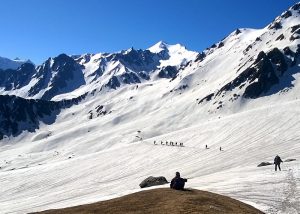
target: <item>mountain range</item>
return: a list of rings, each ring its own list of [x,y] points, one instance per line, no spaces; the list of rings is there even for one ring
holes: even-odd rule
[[[0,164],[0,183],[4,188],[0,193],[0,203],[5,212],[21,213],[93,202],[135,192],[139,181],[150,174],[173,176],[174,172],[179,170],[190,178],[189,185],[225,194],[248,203],[268,213],[300,213],[298,188],[299,162],[286,163],[289,169],[274,178],[274,171],[268,168],[256,169],[256,163],[272,159],[275,153],[280,153],[285,159],[299,157],[300,121],[299,107],[300,77],[300,2],[277,17],[268,25],[261,29],[240,28],[201,52],[191,51],[179,44],[171,45],[161,41],[146,50],[132,48],[115,53],[105,53],[74,55],[61,54],[48,59],[39,66],[30,61],[12,60],[0,57]],[[182,143],[183,147],[166,147],[166,142]],[[290,189],[288,194],[276,186],[276,182]],[[16,178],[19,173],[27,179]],[[39,202],[33,198],[37,193]],[[16,205],[15,200],[20,203],[21,208]],[[210,148],[203,151],[206,144]],[[279,193],[274,196],[273,189]],[[154,145],[154,141],[163,143]]]

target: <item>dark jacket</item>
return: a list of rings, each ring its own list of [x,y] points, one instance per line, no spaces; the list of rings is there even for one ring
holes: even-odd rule
[[[186,179],[179,177],[174,177],[171,182],[170,187],[170,188],[178,190],[183,190],[184,188],[185,182],[187,182],[187,179]]]
[[[282,162],[283,162],[279,156],[277,155],[274,160],[274,164],[278,164],[277,165],[281,163]]]

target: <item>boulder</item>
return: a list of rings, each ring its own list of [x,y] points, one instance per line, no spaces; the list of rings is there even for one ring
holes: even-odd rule
[[[151,176],[142,181],[139,185],[141,188],[149,187],[159,185],[167,184],[168,182],[166,178],[162,176],[156,177]]]
[[[261,162],[257,167],[265,166],[272,165],[272,163],[268,162]]]

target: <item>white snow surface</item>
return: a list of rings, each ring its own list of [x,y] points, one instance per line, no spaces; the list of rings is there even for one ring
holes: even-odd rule
[[[41,127],[36,133],[25,133],[17,138],[2,142],[0,149],[1,170],[0,175],[1,191],[0,197],[1,213],[22,213],[78,205],[112,198],[143,190],[137,185],[148,176],[165,176],[169,181],[177,170],[184,176],[188,178],[187,188],[196,188],[226,195],[250,204],[268,213],[299,213],[299,204],[300,128],[300,100],[291,94],[284,100],[282,95],[275,95],[271,98],[258,99],[255,104],[245,101],[239,112],[235,112],[234,108],[211,114],[205,113],[196,103],[192,93],[164,98],[165,82],[161,81],[152,86],[144,85],[135,90],[133,86],[96,97],[91,97],[86,101],[62,112],[54,125]],[[282,171],[274,172],[274,166],[256,167],[263,161],[271,162],[277,153],[282,159],[295,158],[295,162],[286,162],[282,164]],[[88,120],[88,112],[101,104],[113,113]],[[184,147],[154,145],[154,140],[160,144],[160,141],[184,143]],[[206,144],[210,149],[204,149]],[[221,146],[224,151],[218,151]],[[157,93],[159,87],[161,92]]]
[[[169,54],[170,58],[166,60],[160,60],[160,64],[161,63],[159,67],[171,66],[175,66],[179,67],[186,64],[191,61],[195,60],[195,59],[198,54],[197,52],[187,50],[186,47],[185,47],[180,44],[170,45],[162,41],[160,41],[148,49],[150,52],[155,53],[161,53],[159,52],[165,51]]]
[[[7,138],[0,142],[0,213],[24,213],[71,206],[105,200],[144,190],[139,188],[139,183],[148,176],[164,176],[170,181],[177,170],[184,177],[188,178],[187,188],[194,188],[222,194],[247,203],[267,213],[295,214],[300,212],[300,82],[299,63],[283,75],[282,79],[290,82],[290,86],[285,88],[285,82],[273,87],[271,91],[279,90],[256,99],[245,99],[240,97],[233,102],[229,100],[232,93],[242,94],[242,89],[235,89],[220,98],[223,102],[223,108],[217,109],[217,104],[206,103],[199,105],[197,100],[217,90],[225,84],[233,80],[242,70],[237,68],[250,66],[252,59],[262,50],[267,52],[276,47],[281,50],[288,45],[294,51],[298,41],[290,41],[291,32],[290,27],[300,22],[299,18],[293,11],[293,16],[281,21],[283,26],[280,30],[259,29],[242,29],[240,34],[233,33],[223,40],[224,47],[207,49],[205,60],[195,62],[186,67],[174,81],[167,79],[158,79],[133,85],[126,85],[115,90],[103,90],[87,97],[83,102],[62,111],[53,125],[43,125],[34,133],[25,132],[14,138]],[[256,167],[262,162],[272,162],[277,153],[284,160],[293,158],[297,161],[285,162],[281,165],[282,171],[274,172],[274,166]],[[185,147],[160,145],[161,141],[183,143]],[[97,108],[102,105],[107,114],[98,116]],[[286,39],[276,41],[277,37],[283,33]],[[251,43],[252,47],[246,54],[241,54]],[[160,51],[159,45],[149,49],[153,51]],[[183,85],[189,85],[185,90],[178,90]],[[96,69],[90,64],[86,68]],[[210,149],[204,149],[206,144]],[[260,42],[255,40],[260,37]]]

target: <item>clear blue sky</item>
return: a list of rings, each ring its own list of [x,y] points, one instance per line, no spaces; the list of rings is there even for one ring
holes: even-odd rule
[[[39,64],[50,56],[55,56],[61,53],[72,54],[107,52],[113,52],[132,47],[145,49],[161,40],[171,44],[180,43],[192,50],[201,51],[224,37],[237,28],[262,28],[271,22],[275,17],[298,1],[294,0],[0,0],[0,56],[11,58],[19,57],[25,59],[29,58],[34,62]]]

